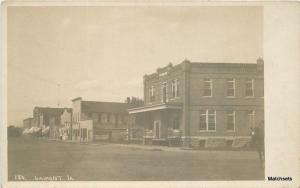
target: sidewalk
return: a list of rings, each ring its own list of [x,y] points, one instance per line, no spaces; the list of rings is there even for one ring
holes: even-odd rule
[[[50,141],[54,141],[64,143],[69,143],[87,145],[93,146],[112,147],[122,147],[126,148],[139,149],[149,151],[169,151],[174,152],[203,153],[221,154],[227,153],[231,155],[233,153],[241,153],[239,152],[245,153],[249,153],[251,156],[251,153],[256,153],[255,151],[249,150],[230,150],[225,149],[223,150],[211,148],[212,149],[195,149],[191,148],[175,147],[162,146],[154,145],[131,144],[127,144],[104,142],[83,142],[67,140],[64,141],[55,139],[49,139]]]
[[[163,146],[153,145],[132,144],[128,144],[124,143],[124,144],[119,143],[101,142],[83,142],[71,140],[67,140],[51,139],[47,139],[50,141],[54,141],[64,143],[72,143],[88,145],[92,145],[97,146],[97,145],[102,146],[108,146],[123,147],[140,149],[154,151],[200,151],[198,150],[194,150],[190,148],[174,147]]]

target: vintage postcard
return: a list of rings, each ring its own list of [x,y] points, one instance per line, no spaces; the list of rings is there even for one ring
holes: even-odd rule
[[[1,187],[176,187],[300,187],[299,138],[299,83],[299,36],[300,26],[299,7],[296,3],[222,2],[175,2],[169,1],[107,2],[25,2],[3,1],[2,6],[2,98],[1,103],[4,134],[1,135],[3,156],[3,163]]]

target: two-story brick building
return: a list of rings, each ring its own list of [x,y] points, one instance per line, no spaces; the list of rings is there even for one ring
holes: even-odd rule
[[[236,147],[244,145],[250,137],[249,131],[251,127],[258,125],[264,118],[264,77],[263,60],[259,58],[256,64],[230,63],[199,63],[186,60],[175,66],[171,64],[162,68],[158,68],[156,72],[152,74],[144,76],[144,97],[145,105],[141,107],[129,109],[129,113],[135,116],[136,120],[136,125],[146,129],[146,138],[150,138],[153,141],[163,141],[176,136],[182,140],[184,146],[201,147],[209,147],[230,145]]]
[[[74,140],[87,141],[108,140],[112,141],[120,139],[125,139],[125,133],[131,120],[127,110],[127,103],[111,102],[85,101],[80,97],[72,100],[73,104],[72,109],[72,128],[73,132],[72,139]]]

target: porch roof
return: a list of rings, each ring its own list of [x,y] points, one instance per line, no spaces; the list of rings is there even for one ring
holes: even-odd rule
[[[128,109],[129,114],[133,114],[145,112],[158,110],[167,109],[178,109],[178,110],[182,109],[182,107],[181,103],[161,103],[163,104],[147,105],[141,107]]]

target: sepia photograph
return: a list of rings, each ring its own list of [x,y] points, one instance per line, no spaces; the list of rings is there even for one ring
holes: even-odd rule
[[[7,165],[7,178],[9,182],[56,181],[229,181],[274,181],[265,172],[269,157],[264,157],[269,145],[265,143],[265,102],[270,94],[265,96],[265,88],[270,87],[265,79],[265,65],[272,65],[264,58],[264,6],[186,6],[182,5],[154,6],[115,5],[111,6],[40,6],[6,6],[6,43]],[[289,177],[285,177],[288,182],[293,180]]]

